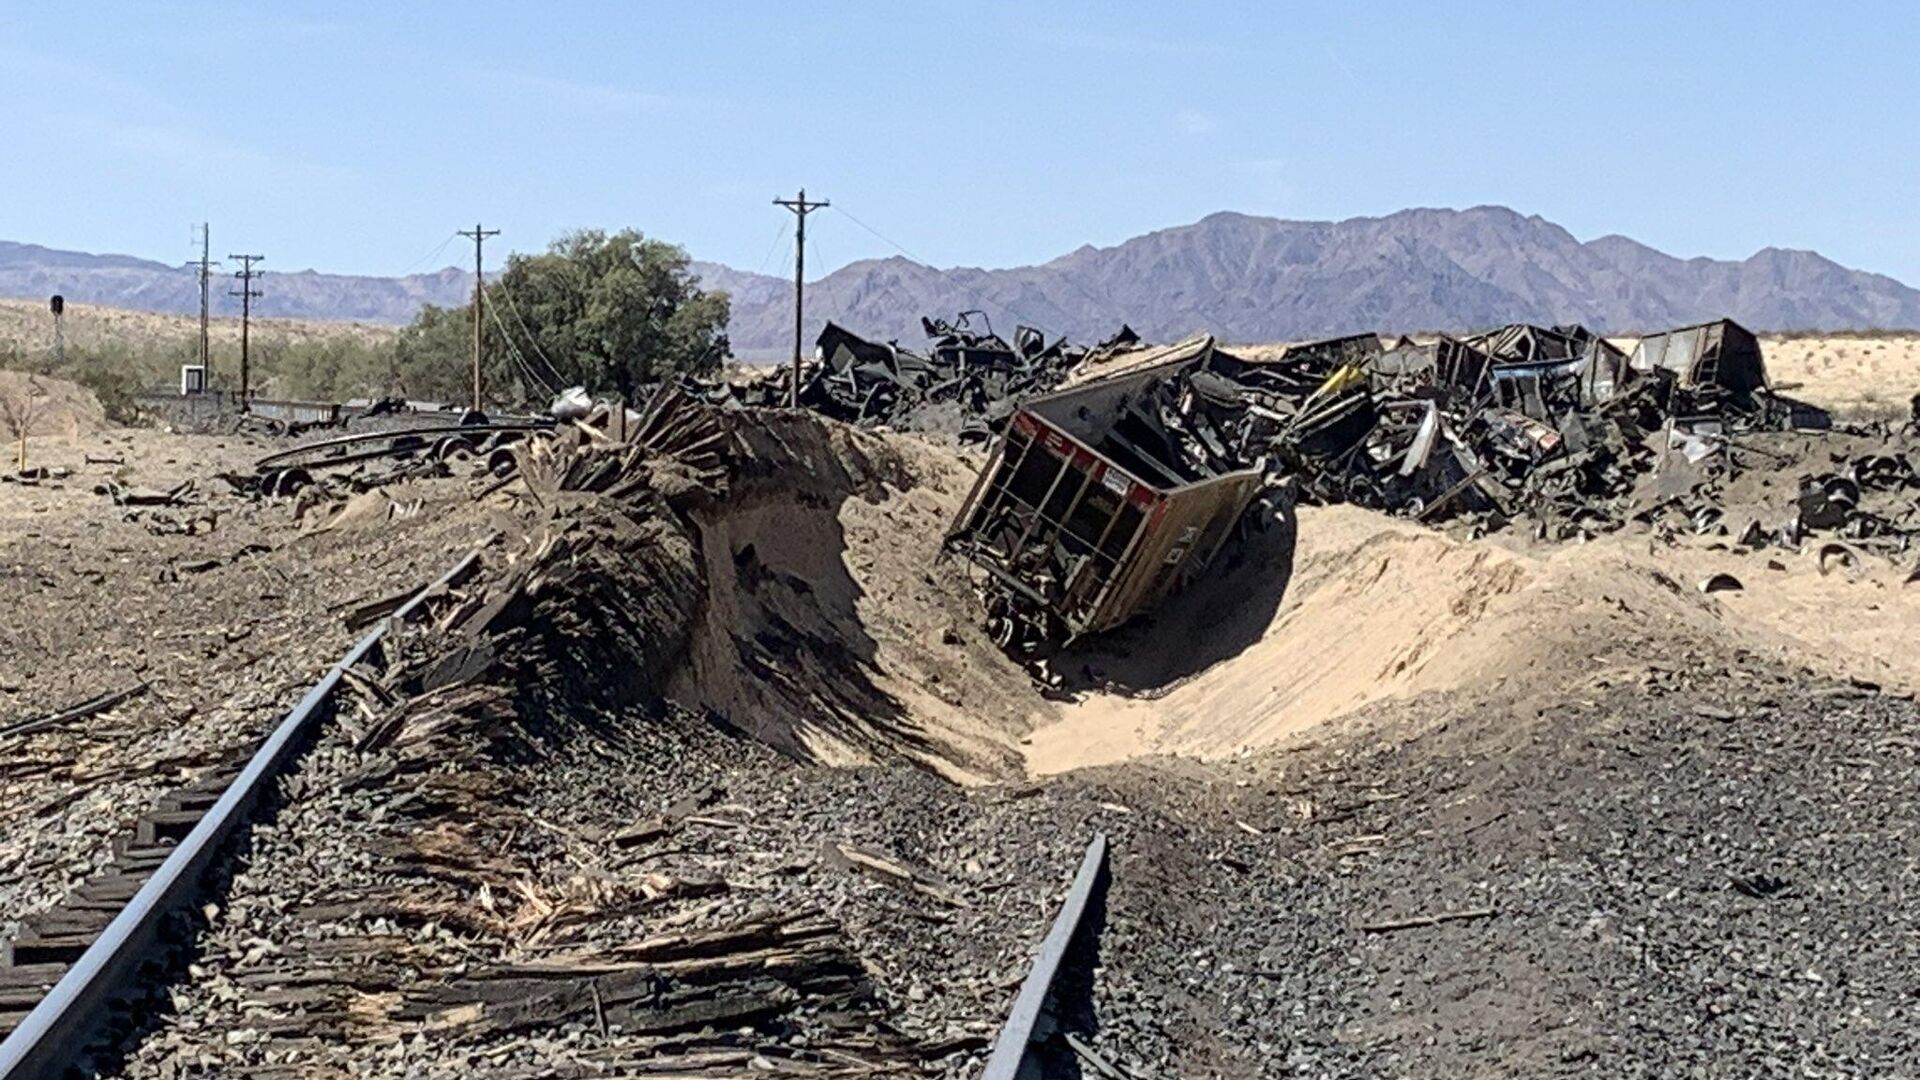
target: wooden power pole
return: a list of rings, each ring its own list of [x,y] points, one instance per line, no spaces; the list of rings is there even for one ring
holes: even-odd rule
[[[202,236],[202,254],[200,260],[187,264],[197,271],[200,297],[199,347],[198,356],[206,386],[212,386],[211,374],[209,336],[210,284],[212,268],[221,264],[210,259],[210,226],[204,222],[200,228]]]
[[[263,295],[253,287],[253,280],[262,273],[254,269],[254,264],[265,259],[263,254],[230,254],[229,258],[240,262],[243,268],[233,275],[241,281],[241,287],[229,294],[241,296],[243,303],[240,380],[240,396],[243,410],[250,399],[250,317],[251,299]]]
[[[827,200],[809,202],[802,187],[796,199],[774,198],[774,204],[789,208],[797,217],[795,290],[794,344],[792,366],[791,405],[796,408],[800,405],[801,371],[803,344],[804,279],[805,218],[811,211],[831,205]]]
[[[482,247],[485,238],[499,235],[499,230],[484,230],[480,222],[471,230],[460,230],[459,235],[473,238],[475,245],[475,272],[473,312],[472,385],[471,409],[476,413],[482,410],[482,376],[481,372],[483,281]]]

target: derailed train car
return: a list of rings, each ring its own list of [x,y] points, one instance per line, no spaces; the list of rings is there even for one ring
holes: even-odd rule
[[[1074,637],[1112,628],[1152,608],[1206,568],[1265,482],[1262,466],[1241,467],[1184,451],[1180,433],[1162,423],[1156,403],[1193,392],[1188,379],[1214,357],[1212,338],[1201,338],[1176,348],[1163,360],[1104,379],[1030,400],[1013,413],[946,539],[946,546],[982,572],[989,627],[1002,646],[1022,656],[1041,657]]]

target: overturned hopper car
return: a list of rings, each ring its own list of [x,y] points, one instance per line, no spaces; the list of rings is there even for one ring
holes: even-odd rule
[[[1262,467],[1223,469],[1180,449],[1181,434],[1160,420],[1155,404],[1192,392],[1186,379],[1212,358],[1212,339],[1199,339],[1163,362],[1028,401],[1012,415],[946,539],[946,550],[959,554],[982,572],[989,627],[1003,648],[1028,657],[1044,656],[1071,638],[1117,626],[1156,605],[1206,568],[1265,481]]]

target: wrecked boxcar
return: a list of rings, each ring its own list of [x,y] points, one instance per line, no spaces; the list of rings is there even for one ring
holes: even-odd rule
[[[1639,340],[1631,359],[1631,369],[1642,376],[1660,376],[1665,393],[1662,405],[1671,415],[1722,414],[1757,418],[1766,412],[1768,383],[1759,343],[1755,335],[1738,324],[1725,319],[1648,335]]]
[[[981,571],[990,629],[1004,649],[1037,659],[1075,636],[1114,627],[1153,607],[1200,572],[1218,552],[1265,480],[1259,465],[1241,467],[1185,443],[1165,420],[1163,409],[1200,407],[1193,381],[1215,356],[1213,339],[1204,337],[1174,348],[1157,361],[1081,386],[1032,399],[1015,411],[946,538],[946,546]]]

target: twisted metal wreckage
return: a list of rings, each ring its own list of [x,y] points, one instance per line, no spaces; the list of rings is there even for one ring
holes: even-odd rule
[[[843,422],[870,425],[948,427],[961,441],[984,442],[1008,418],[1018,400],[1056,388],[1087,359],[1138,346],[1140,339],[1127,325],[1091,349],[1059,339],[1049,342],[1041,331],[1020,325],[1011,344],[994,332],[983,311],[966,311],[952,322],[924,317],[921,323],[931,345],[924,354],[890,343],[873,343],[829,321],[817,339],[815,361],[802,372],[801,405]],[[782,367],[764,379],[749,382],[689,385],[685,388],[708,401],[757,406],[780,406],[790,401],[792,373]]]
[[[990,624],[1004,647],[1040,658],[1080,635],[1111,628],[1153,607],[1204,570],[1240,527],[1268,516],[1247,511],[1262,494],[1288,484],[1309,503],[1347,502],[1426,522],[1450,521],[1485,532],[1525,517],[1542,538],[1589,536],[1624,524],[1636,482],[1672,454],[1698,467],[1748,430],[1827,427],[1826,415],[1771,391],[1755,335],[1725,319],[1648,336],[1629,355],[1581,327],[1515,325],[1472,337],[1383,343],[1372,333],[1305,343],[1261,361],[1233,354],[1206,336],[1127,358],[1094,381],[1019,403],[947,538],[946,545],[980,570]]]
[[[1249,510],[1284,486],[1305,503],[1351,503],[1406,518],[1486,532],[1525,520],[1541,539],[1584,538],[1681,509],[1700,530],[1726,527],[1699,470],[1729,470],[1728,450],[1745,432],[1829,428],[1827,414],[1772,389],[1756,335],[1727,319],[1647,335],[1628,353],[1583,327],[1515,324],[1477,335],[1391,343],[1369,332],[1294,345],[1267,359],[1236,354],[1206,335],[1151,349],[1129,327],[1091,349],[1073,346],[1022,326],[1009,344],[969,311],[952,323],[924,318],[928,352],[872,342],[830,323],[818,338],[814,364],[802,372],[801,404],[850,423],[949,431],[965,442],[995,437],[979,479],[946,537],[946,548],[978,569],[989,624],[1002,645],[1022,656],[1043,658],[1074,637],[1114,627],[1152,608],[1204,571],[1237,532],[1272,515]],[[1850,536],[1920,535],[1920,512],[1892,518],[1862,507],[1862,492],[1920,488],[1912,467],[1899,457],[1809,477],[1794,516],[1770,534],[1751,523],[1740,542],[1796,546],[1813,528]],[[707,388],[708,400],[774,405],[789,399],[785,371],[750,387]],[[1647,477],[1667,482],[1635,492]]]
[[[1642,337],[1630,354],[1582,327],[1516,324],[1473,336],[1384,342],[1370,332],[1290,346],[1270,357],[1237,354],[1204,334],[1170,346],[1146,347],[1129,327],[1088,349],[1021,327],[1009,343],[971,311],[953,321],[922,320],[931,345],[925,352],[870,341],[829,322],[801,376],[801,405],[857,425],[943,432],[963,442],[992,440],[984,468],[945,538],[945,548],[977,569],[989,623],[1004,648],[1040,659],[1074,638],[1116,626],[1154,607],[1206,569],[1234,537],[1271,519],[1275,500],[1354,504],[1413,520],[1487,533],[1523,521],[1542,539],[1580,538],[1677,514],[1699,531],[1726,531],[1710,476],[1729,474],[1749,432],[1829,428],[1827,414],[1774,392],[1755,335],[1722,319]],[[1738,543],[1796,547],[1816,530],[1840,539],[1907,546],[1920,536],[1920,474],[1898,453],[1871,455],[1806,478],[1792,517],[1774,529],[1750,523]],[[783,367],[767,378],[734,382],[678,380],[683,398],[721,409],[786,404],[792,375]],[[424,439],[396,431],[388,449],[355,449],[346,461],[428,449]],[[299,464],[275,461],[263,483],[309,479]],[[452,451],[435,441],[429,459],[461,451],[493,460],[501,451],[463,441]],[[525,423],[492,439],[517,439]]]

